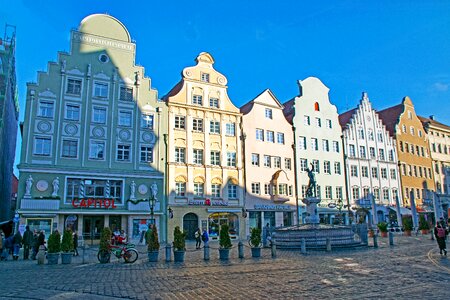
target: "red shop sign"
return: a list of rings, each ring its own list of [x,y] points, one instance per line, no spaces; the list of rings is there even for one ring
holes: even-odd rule
[[[72,206],[75,208],[117,208],[117,206],[115,206],[114,199],[95,199],[91,198],[85,199],[78,199],[76,198],[72,200]]]

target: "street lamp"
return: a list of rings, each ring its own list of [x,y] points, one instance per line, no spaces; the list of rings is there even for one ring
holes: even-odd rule
[[[153,192],[150,196],[149,201],[150,210],[151,218],[151,224],[154,224],[155,223],[154,216],[154,208],[156,200],[153,194]]]

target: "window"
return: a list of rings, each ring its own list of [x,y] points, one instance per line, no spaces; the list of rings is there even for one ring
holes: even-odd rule
[[[316,127],[320,128],[321,126],[321,119],[317,117],[316,116],[315,121]]]
[[[213,134],[220,134],[220,122],[218,121],[210,121],[210,133]]]
[[[220,151],[211,151],[210,155],[211,165],[219,166],[220,164]]]
[[[54,103],[52,102],[44,101],[40,101],[39,104],[39,111],[38,116],[41,117],[49,118],[53,118],[54,108]]]
[[[378,140],[379,142],[383,142],[383,133],[380,131],[377,132]]]
[[[121,180],[90,179],[68,178],[67,182],[66,203],[70,203],[73,199],[82,197],[79,193],[80,187],[83,181],[85,194],[83,197],[97,199],[102,199],[106,198],[110,199],[114,199],[115,203],[119,203],[122,202],[123,181]],[[108,192],[108,186],[109,188],[109,195]]]
[[[206,73],[201,73],[201,81],[206,82],[210,82],[210,74]]]
[[[332,121],[330,119],[326,119],[326,128],[331,129],[332,127]]]
[[[229,136],[235,136],[236,132],[235,132],[236,130],[235,123],[227,123],[226,126],[226,135]]]
[[[385,168],[381,168],[381,178],[383,179],[387,179],[387,169]]]
[[[199,132],[203,132],[203,119],[195,119],[191,120],[193,121],[193,131]]]
[[[436,144],[434,143],[431,144],[432,148],[432,152],[437,152],[436,149]]]
[[[339,153],[340,149],[339,151],[339,142],[337,141],[333,141],[333,152]]]
[[[316,138],[311,138],[311,146],[312,150],[318,151],[318,139]]]
[[[265,111],[265,117],[271,119],[273,118],[273,114],[272,109],[266,108]]]
[[[365,146],[360,146],[360,157],[362,158],[366,158],[366,150]]]
[[[390,172],[390,176],[392,180],[396,180],[396,171],[395,169],[391,169]],[[422,178],[422,169],[420,169],[421,176]]]
[[[352,188],[352,196],[354,200],[356,200],[360,198],[360,193],[359,195],[360,189],[360,188],[356,186],[355,186],[353,187]]]
[[[284,137],[284,133],[277,133],[277,143],[280,144],[284,144],[285,142]]]
[[[302,198],[305,198],[306,196],[307,186],[306,185],[302,185],[302,189],[301,192]]]
[[[378,171],[377,167],[372,167],[371,170],[372,178],[378,179]]]
[[[383,200],[388,201],[389,199],[389,190],[387,189],[383,189]]]
[[[376,159],[375,150],[375,148],[374,147],[370,147],[369,149],[370,159]]]
[[[317,196],[320,200],[321,196],[321,189],[320,185],[317,185],[316,188],[317,192]]]
[[[175,162],[180,163],[185,163],[185,148],[175,147]]]
[[[256,140],[260,141],[264,141],[264,130],[262,129],[256,129]]]
[[[358,131],[358,138],[360,139],[364,139],[364,132],[363,128],[359,128]]]
[[[65,119],[69,120],[78,121],[80,116],[80,108],[78,105],[74,105],[68,104],[66,105],[65,118]]]
[[[259,154],[253,153],[252,154],[252,165],[255,166],[259,166]]]
[[[412,114],[409,110],[408,113],[408,119],[412,119]]]
[[[51,138],[49,137],[35,137],[35,142],[34,153],[35,155],[46,156],[50,156],[51,152]]]
[[[385,159],[385,154],[384,149],[379,149],[379,160],[384,161]]]
[[[414,127],[411,126],[410,129],[410,134],[414,136],[415,135],[415,131]]]
[[[270,195],[270,184],[264,184],[264,191],[265,195]]]
[[[420,155],[420,148],[417,144],[416,146],[416,152],[419,157]]]
[[[380,192],[379,188],[374,188],[373,193],[374,195],[374,199],[375,201],[379,201],[380,197]]]
[[[185,129],[185,116],[175,116],[175,129]]]
[[[101,83],[95,82],[94,85],[94,97],[103,98],[107,98],[108,96],[108,84],[106,83]]]
[[[368,177],[368,167],[366,166],[362,166],[361,169],[361,177],[369,178]]]
[[[210,98],[209,100],[209,104],[211,108],[219,108],[219,99],[217,98]]]
[[[106,108],[98,107],[94,107],[93,110],[93,123],[97,123],[104,124],[106,123]]]
[[[130,161],[130,154],[131,146],[129,145],[122,144],[118,144],[117,147],[117,155],[116,157],[118,161]]]
[[[153,147],[149,146],[141,146],[140,149],[140,162],[147,163],[152,163],[153,161]]]
[[[414,145],[412,144],[410,144],[410,150],[411,154],[414,154]]]
[[[287,184],[279,184],[278,189],[278,194],[281,195],[287,195]]]
[[[221,185],[219,184],[212,184],[211,187],[211,193],[213,198],[220,198],[221,196],[220,192],[221,188]]]
[[[340,162],[334,162],[334,170],[335,174],[341,174],[341,169]]]
[[[318,160],[313,160],[312,165],[313,163],[314,172],[316,173],[320,173],[320,161]]]
[[[356,165],[351,165],[351,177],[358,177],[358,170]]]
[[[336,195],[337,199],[341,199],[343,198],[342,191],[342,187],[336,187]]]
[[[418,136],[421,137],[423,136],[421,135],[423,135],[421,130],[419,128],[418,132]]]
[[[388,153],[389,157],[389,161],[392,161],[390,162],[394,161],[394,151],[393,150],[389,150],[389,155]]]
[[[309,127],[310,123],[310,117],[306,115],[304,115],[304,125],[308,125]]]
[[[406,126],[404,125],[402,125],[402,132],[405,133],[406,133]]]
[[[196,164],[203,164],[203,150],[201,149],[193,149],[193,163]]]
[[[260,183],[252,183],[251,186],[252,194],[258,194],[259,196],[260,192]]]
[[[194,196],[201,197],[203,197],[204,193],[204,184],[202,183],[194,183]]]
[[[228,187],[228,198],[231,199],[237,199],[237,185],[231,184],[229,184]]]
[[[132,101],[133,99],[133,89],[134,88],[130,87],[121,86],[120,88],[120,92],[119,99],[125,101]]]
[[[63,140],[62,151],[62,157],[69,158],[75,158],[77,157],[78,141],[74,140]]]
[[[153,129],[154,127],[154,115],[152,115],[142,114],[141,123],[141,128]]]
[[[300,170],[304,172],[306,172],[306,171],[308,167],[308,160],[303,158],[301,158],[300,161]]]
[[[400,147],[400,151],[403,152],[404,152],[404,148],[403,143],[401,140],[399,143]]]
[[[423,177],[423,172],[422,167],[419,166],[419,177]]]
[[[77,95],[81,95],[81,92],[82,80],[76,79],[68,79],[67,84],[67,88],[66,93],[71,94]]]
[[[274,157],[274,167],[277,168],[281,168],[281,157]]]
[[[92,141],[90,142],[89,155],[89,159],[103,160],[105,158],[104,154],[105,146],[105,142],[101,141]]]
[[[267,155],[264,155],[264,167],[269,167],[270,169],[271,165],[271,157]]]
[[[276,142],[274,140],[274,132],[272,131],[266,131],[266,141],[268,142],[272,142],[272,143]]]
[[[132,123],[132,112],[128,111],[120,111],[119,114],[119,118],[118,125],[120,126],[131,127]]]
[[[354,157],[356,156],[355,151],[355,145],[350,144],[349,147],[349,155],[350,157]]]
[[[325,186],[325,198],[328,199],[332,199],[332,187],[330,186]]]
[[[407,143],[405,143],[405,148],[407,153],[409,153],[409,148],[410,150],[409,145],[408,143]]]
[[[330,161],[324,161],[324,173],[327,174],[331,174],[331,165]]]
[[[369,129],[367,133],[368,139],[368,140],[373,141],[374,141],[374,137],[373,130],[371,129]]]
[[[230,166],[235,167],[236,165],[236,152],[227,152],[227,166]]]
[[[285,169],[290,170],[291,170],[291,159],[289,158],[285,158]]]
[[[186,192],[186,183],[184,182],[176,182],[176,188],[175,193],[177,197],[184,197]]]
[[[299,149],[301,150],[305,150],[307,149],[306,138],[307,137],[301,136],[299,138]]]
[[[329,141],[327,140],[322,140],[323,147],[323,151],[328,152],[329,152],[330,148],[329,150]]]
[[[193,95],[192,98],[192,104],[196,105],[200,105],[201,106],[203,102],[202,101],[202,96],[200,95]]]
[[[364,199],[368,199],[370,191],[368,187],[364,187],[363,190],[363,197]]]

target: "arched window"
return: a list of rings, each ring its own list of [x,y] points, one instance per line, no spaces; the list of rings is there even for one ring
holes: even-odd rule
[[[318,102],[315,102],[314,107],[315,111],[320,111],[319,104]]]

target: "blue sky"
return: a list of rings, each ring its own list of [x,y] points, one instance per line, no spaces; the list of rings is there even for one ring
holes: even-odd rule
[[[202,51],[209,51],[215,59],[215,68],[228,77],[229,95],[236,106],[241,106],[267,88],[271,89],[282,103],[298,94],[297,81],[312,76],[320,78],[330,89],[330,97],[340,113],[356,106],[363,90],[367,91],[374,107],[379,110],[398,104],[406,94],[411,97],[418,114],[425,116],[434,115],[439,122],[450,124],[450,1],[267,1],[263,0],[255,1],[116,1],[110,0],[88,1],[0,0],[0,25],[7,23],[17,25],[17,74],[22,108],[26,91],[26,82],[36,80],[37,71],[46,70],[48,61],[55,61],[58,51],[68,50],[70,29],[76,28],[84,17],[93,13],[108,13],[124,23],[137,45],[137,63],[146,67],[146,73],[161,96],[168,92],[179,80],[183,68],[194,64],[195,57]]]

